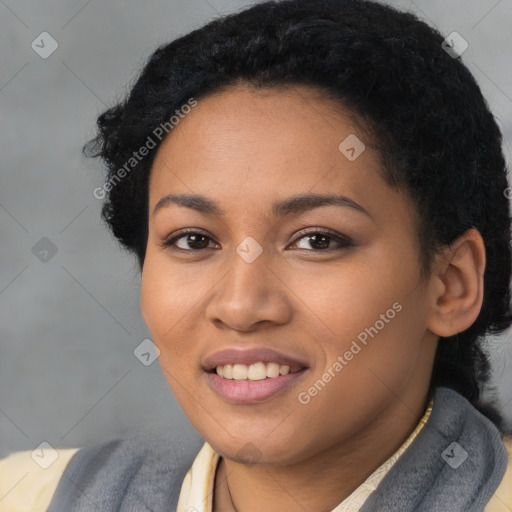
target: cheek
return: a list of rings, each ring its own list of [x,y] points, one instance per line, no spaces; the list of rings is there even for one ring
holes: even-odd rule
[[[193,345],[190,341],[190,337],[193,333],[188,336],[183,327],[186,323],[186,318],[197,306],[200,296],[195,286],[187,283],[182,273],[168,269],[162,259],[149,254],[146,258],[141,281],[141,296],[140,303],[142,315],[145,323],[153,337],[153,341],[161,351],[161,361],[166,361],[168,355],[172,356],[179,352],[186,352]],[[173,356],[168,360],[176,360]]]
[[[140,302],[143,319],[151,334],[152,340],[160,351],[159,362],[164,377],[183,410],[190,416],[193,411],[194,404],[189,391],[200,373],[200,368],[184,362],[195,361],[194,354],[195,347],[194,334],[187,319],[187,315],[191,315],[195,297],[187,292],[192,293],[191,287],[180,284],[181,278],[172,276],[180,273],[166,271],[162,266],[157,264],[150,256],[145,263],[141,284],[141,298]]]
[[[321,332],[318,332],[319,338],[337,350],[341,350],[368,327],[373,326],[379,319],[381,314],[385,314],[402,295],[398,285],[389,281],[389,276],[369,262],[364,264],[357,264],[342,260],[339,265],[335,265],[328,271],[303,272],[300,278],[297,269],[284,278],[293,290],[295,295],[300,298],[302,305],[298,305]],[[395,315],[393,309],[388,316]]]
[[[357,370],[351,377],[358,379],[357,369],[368,373],[368,368],[382,369],[386,372],[399,371],[401,367],[409,368],[411,360],[417,357],[425,327],[426,307],[425,296],[417,285],[418,271],[415,260],[404,258],[400,260],[393,258],[392,252],[381,251],[366,258],[359,258],[357,263],[346,260],[333,268],[331,272],[311,275],[306,279],[295,279],[290,275],[287,279],[292,279],[294,292],[303,299],[308,315],[315,326],[315,338],[321,342],[325,355],[325,361],[321,361],[320,365],[327,364],[326,369],[333,365],[339,356],[347,353],[348,366]]]

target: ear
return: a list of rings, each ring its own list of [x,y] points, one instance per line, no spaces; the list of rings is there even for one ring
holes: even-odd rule
[[[427,328],[440,337],[448,337],[463,331],[471,326],[478,316],[483,302],[484,274],[486,262],[484,242],[478,230],[473,228],[467,231],[451,244],[447,246],[437,255],[431,280],[431,306]]]

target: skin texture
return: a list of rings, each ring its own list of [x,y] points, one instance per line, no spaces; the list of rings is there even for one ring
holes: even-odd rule
[[[424,413],[438,336],[448,336],[464,330],[476,319],[482,302],[485,249],[478,231],[471,230],[437,256],[431,275],[425,281],[420,278],[417,213],[411,199],[388,186],[381,176],[380,160],[368,135],[336,104],[306,86],[258,90],[240,85],[200,99],[193,111],[174,128],[157,152],[149,182],[149,238],[142,275],[141,306],[143,317],[161,353],[159,358],[165,377],[192,424],[221,456],[214,497],[214,511],[332,510],[400,447]],[[286,390],[261,403],[240,405],[227,402],[211,388],[201,362],[215,351],[232,347],[271,347],[307,362],[308,369]],[[311,387],[344,354],[361,332],[373,325],[397,302],[402,308],[307,405],[299,402],[298,395]],[[302,193],[343,194],[365,208],[369,216],[352,207],[329,205],[280,218],[272,216],[272,203]],[[226,211],[219,217],[172,204],[153,212],[160,198],[168,194],[204,194]],[[335,239],[325,239],[326,250],[299,231],[310,227],[310,235],[330,229],[352,240],[352,246],[339,246]],[[349,134],[356,134],[367,147],[355,161],[350,161],[337,147]],[[249,264],[235,250],[248,235],[256,240],[264,252]],[[161,245],[184,228],[196,228],[208,237],[195,246],[184,236],[172,248]],[[257,462],[252,465],[248,442],[257,449]]]

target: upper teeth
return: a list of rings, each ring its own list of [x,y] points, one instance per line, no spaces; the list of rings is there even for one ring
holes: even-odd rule
[[[216,367],[216,373],[223,378],[233,380],[262,380],[268,377],[271,378],[275,378],[281,375],[298,372],[301,368],[297,368],[290,371],[290,367],[286,365],[280,365],[277,363],[272,362],[268,363],[258,362],[250,365],[240,364],[228,364]]]

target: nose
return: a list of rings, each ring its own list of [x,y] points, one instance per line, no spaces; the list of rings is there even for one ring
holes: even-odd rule
[[[220,328],[249,332],[253,331],[260,326],[282,325],[290,321],[292,314],[292,305],[287,294],[288,289],[283,279],[279,277],[277,269],[273,269],[271,259],[264,250],[254,261],[248,262],[235,251],[229,262],[229,269],[225,275],[213,289],[212,294],[206,308],[207,319]]]

